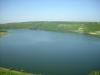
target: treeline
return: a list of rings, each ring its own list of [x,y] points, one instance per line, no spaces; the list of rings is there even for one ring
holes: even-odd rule
[[[11,29],[34,29],[43,30],[58,31],[66,32],[67,31],[78,31],[78,30],[87,33],[85,32],[89,32],[100,31],[100,22],[64,22],[60,21],[56,22],[57,21],[53,22],[45,21],[42,21],[38,22],[28,22],[14,23],[0,24],[0,30]]]

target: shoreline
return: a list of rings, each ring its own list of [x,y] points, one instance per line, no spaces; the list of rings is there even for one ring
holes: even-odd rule
[[[7,31],[0,31],[0,36],[6,35],[7,33]]]
[[[41,74],[35,74],[29,73],[23,70],[17,71],[18,70],[8,68],[0,67],[0,75],[43,75]]]

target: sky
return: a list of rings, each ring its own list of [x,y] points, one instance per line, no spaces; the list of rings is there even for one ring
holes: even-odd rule
[[[100,0],[0,0],[0,23],[18,22],[35,21],[87,21],[91,22],[89,21],[95,22],[100,21]]]

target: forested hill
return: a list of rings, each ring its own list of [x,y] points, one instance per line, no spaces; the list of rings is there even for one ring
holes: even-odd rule
[[[72,22],[58,21],[38,21],[40,22],[36,21],[38,22],[26,22],[14,23],[0,24],[0,30],[3,31],[1,30],[12,29],[30,29],[37,30],[35,29],[40,30],[45,30],[52,31],[65,32],[69,32],[67,31],[74,32],[83,33],[95,35],[100,35],[100,22]]]

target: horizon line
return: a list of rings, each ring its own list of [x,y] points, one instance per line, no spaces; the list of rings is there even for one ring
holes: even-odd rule
[[[19,23],[32,22],[98,22],[96,23],[100,22],[100,21],[69,21],[65,20],[67,21],[57,20],[53,21],[55,20],[44,20],[46,21],[42,20],[41,21],[39,20],[36,21],[25,21],[13,22],[1,23],[0,24],[6,24],[15,23]]]

